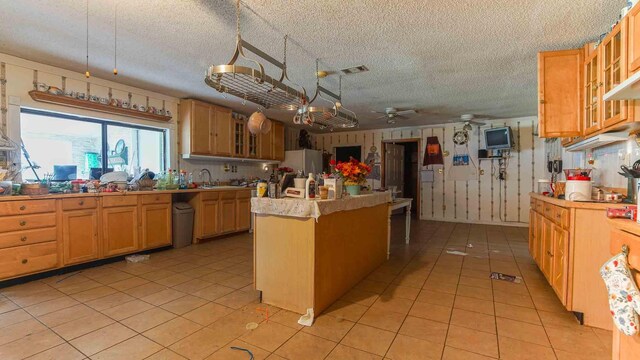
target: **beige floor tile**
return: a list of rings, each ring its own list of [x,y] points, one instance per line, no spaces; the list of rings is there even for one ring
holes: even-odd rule
[[[256,329],[246,333],[239,338],[241,340],[254,345],[271,352],[275,351],[279,347],[283,344],[295,334],[296,330],[286,326],[273,322],[261,323]]]
[[[395,336],[395,333],[361,324],[356,324],[342,340],[341,344],[365,351],[373,353],[377,355],[384,356],[391,344]]]
[[[40,316],[59,310],[73,306],[79,304],[79,302],[71,297],[67,296],[64,296],[59,298],[47,301],[23,308],[32,315],[35,316]]]
[[[172,287],[174,289],[188,294],[192,294],[207,287],[211,286],[212,284],[211,282],[200,279],[191,279],[191,280],[181,283]]]
[[[99,314],[98,312],[82,304],[80,304],[70,307],[69,307],[40,316],[37,317],[37,319],[50,328],[58,326],[65,323],[85,317]]]
[[[452,308],[447,306],[438,305],[420,302],[415,302],[410,310],[409,315],[426,319],[428,319],[445,323],[449,323],[451,315]]]
[[[446,283],[434,281],[427,280],[424,285],[423,288],[425,290],[440,292],[448,294],[456,294],[457,287],[457,283]]]
[[[88,279],[82,282],[71,284],[65,284],[57,288],[57,290],[65,294],[70,295],[75,294],[103,286],[102,284],[93,280]]]
[[[414,301],[406,299],[400,298],[385,298],[382,296],[371,306],[374,308],[389,311],[397,312],[403,314],[408,314],[414,302]]]
[[[109,286],[119,291],[123,291],[145,284],[149,282],[149,281],[145,279],[137,277],[132,277],[110,284]]]
[[[253,278],[245,276],[237,275],[228,279],[221,281],[218,282],[219,285],[224,285],[222,286],[230,287],[235,289],[239,289],[244,287],[253,283]]]
[[[496,335],[496,322],[494,316],[460,309],[454,309],[451,319],[451,324],[472,329],[491,333]]]
[[[493,334],[488,333],[462,327],[451,325],[447,334],[446,345],[456,348],[496,358],[498,357],[498,351],[497,336]]]
[[[353,288],[340,299],[342,300],[355,303],[366,306],[370,306],[377,300],[380,295],[377,293],[364,290],[360,290],[355,288]]]
[[[74,320],[52,328],[52,330],[64,339],[68,341],[114,323],[114,320],[104,315],[98,313]]]
[[[283,345],[275,351],[275,353],[285,358],[292,359],[297,359],[322,360],[330,353],[337,344],[335,342],[319,337],[302,332],[298,332]]]
[[[144,336],[164,346],[169,346],[178,341],[186,337],[202,328],[200,325],[189,320],[179,317],[174,318],[143,333]]]
[[[260,298],[258,292],[249,292],[240,290],[236,290],[236,291],[219,298],[214,301],[217,303],[234,309],[238,309],[250,303],[255,302]]]
[[[170,302],[164,304],[160,306],[164,309],[178,315],[181,315],[198,308],[202,306],[208,302],[201,298],[196,297],[191,295],[186,295]]]
[[[154,307],[147,303],[140,300],[133,300],[128,302],[102,310],[102,313],[118,321],[125,319],[132,316],[144,312]]]
[[[315,319],[315,321],[311,327],[305,327],[301,330],[306,333],[326,339],[338,343],[356,323],[350,321],[326,315],[321,315]]]
[[[65,294],[55,289],[49,287],[40,291],[30,293],[26,293],[22,295],[16,296],[7,296],[10,300],[19,306],[24,307],[41,303],[47,301],[59,298],[65,296]]]
[[[601,343],[599,339],[592,329],[586,326],[574,327],[563,327],[547,326],[545,329],[549,339],[553,348],[584,356],[591,354],[597,354],[606,352],[606,348]]]
[[[496,320],[497,323],[498,335],[511,338],[529,342],[549,347],[551,346],[547,337],[545,330],[542,326],[532,324],[514,320],[498,317]]]
[[[448,324],[446,324],[430,320],[409,316],[405,320],[398,333],[401,334],[410,336],[436,343],[444,344],[447,334]]]
[[[50,330],[44,330],[21,338],[12,342],[0,346],[0,359],[7,360],[14,360],[23,359],[47,350],[64,343],[64,340]]]
[[[175,318],[177,316],[172,313],[160,308],[155,307],[146,311],[130,317],[120,321],[124,325],[132,329],[137,332],[141,333],[166,322]]]
[[[464,296],[484,300],[493,300],[493,290],[490,288],[486,288],[476,287],[464,285],[461,286],[459,285],[456,292],[457,296]]]
[[[211,283],[218,284],[222,281],[232,278],[236,275],[222,271],[218,271],[210,273],[204,275],[199,278],[202,280],[204,280]]]
[[[217,284],[214,284],[199,290],[192,293],[192,295],[203,298],[209,301],[213,301],[222,297],[235,291],[235,289]]]
[[[64,343],[49,349],[27,358],[29,360],[80,360],[85,359],[85,355],[80,352],[67,343]]]
[[[138,276],[142,278],[151,281],[155,281],[168,277],[175,275],[176,273],[166,270],[162,269],[158,269],[144,274],[142,274]]]
[[[357,322],[362,316],[369,308],[365,306],[359,304],[338,300],[331,305],[328,309],[324,311],[325,314],[340,318],[349,320],[355,322]]]
[[[519,306],[523,307],[534,308],[533,301],[529,295],[524,295],[512,294],[497,290],[494,290],[494,301],[497,302],[502,303]]]
[[[482,279],[482,278],[469,277],[465,276],[461,276],[459,279],[458,286],[459,288],[463,286],[475,287],[480,288],[491,289],[492,287],[491,279],[487,278]]]
[[[460,309],[477,312],[489,315],[494,315],[494,303],[491,301],[472,298],[461,296],[456,296],[454,306],[454,308]]]
[[[208,328],[203,328],[178,341],[169,347],[173,351],[189,359],[204,359],[223,347],[227,342],[223,339],[216,337],[214,331]]]
[[[152,355],[145,360],[187,360],[183,356],[179,355],[167,348],[164,349]]]
[[[31,315],[22,309],[18,309],[0,314],[0,329],[14,324],[28,320],[33,318]]]
[[[573,352],[555,349],[555,353],[558,360],[612,360],[611,353],[605,352],[597,352],[587,353]]]
[[[14,310],[18,308],[18,305],[17,305],[10,300],[0,295],[0,314],[3,313]]]
[[[568,311],[562,312],[564,313],[548,312],[539,310],[538,314],[542,322],[543,326],[564,327],[579,327],[581,326],[579,322],[573,313]]]
[[[508,337],[499,336],[498,341],[499,341],[500,355],[501,359],[510,360],[553,360],[556,358],[552,348],[545,346],[536,344],[532,341],[524,341],[515,339]]]
[[[153,282],[150,282],[145,284],[128,289],[122,291],[125,293],[136,298],[143,298],[157,293],[167,289],[167,287]]]
[[[526,322],[536,325],[542,325],[538,312],[534,309],[516,306],[507,304],[499,303],[495,303],[496,316],[509,319]]]
[[[109,268],[104,268],[106,269],[100,274],[92,277],[93,280],[98,282],[104,285],[108,285],[116,283],[133,277],[133,275],[114,269]]]
[[[388,283],[375,281],[371,280],[366,280],[366,279],[358,283],[354,288],[356,289],[368,291],[373,292],[381,295],[388,286]]]
[[[468,351],[451,347],[449,346],[445,346],[442,358],[442,360],[484,360],[495,359],[495,358],[482,355],[478,354]]]
[[[90,307],[98,311],[100,311],[135,300],[136,299],[124,293],[120,292],[115,293],[110,295],[86,302],[85,304]]]
[[[214,353],[210,356],[205,359],[208,360],[246,360],[248,357],[245,351],[231,349],[231,347],[236,347],[250,350],[253,354],[255,360],[263,360],[269,357],[270,353],[258,347],[239,340],[234,340],[224,346],[219,350]]]
[[[434,359],[440,359],[442,352],[443,345],[409,336],[399,334],[394,340],[385,358],[396,360],[411,360]]]
[[[410,300],[414,301],[417,297],[421,289],[413,287],[391,284],[385,291],[381,296],[383,298],[387,297],[394,298],[401,298]]]
[[[428,290],[422,289],[415,301],[450,307],[453,307],[455,296],[455,294],[449,294]]]
[[[298,321],[301,316],[300,314],[286,310],[282,310],[271,316],[270,316],[269,320],[298,330],[302,329],[304,326],[298,324]],[[339,320],[344,320],[343,318]]]
[[[363,324],[390,331],[397,332],[402,324],[406,316],[405,314],[374,308],[370,308],[362,317],[358,322]]]
[[[101,285],[97,287],[87,290],[73,294],[71,297],[81,302],[85,303],[92,300],[104,297],[105,296],[110,295],[118,291],[110,287]]]
[[[111,347],[96,354],[91,357],[92,360],[118,360],[122,359],[133,360],[141,360],[163,349],[163,347],[156,343],[140,335],[137,335]]]
[[[205,305],[188,312],[182,315],[185,318],[195,322],[201,325],[206,326],[223,317],[233,312],[233,309],[214,303],[209,303]]]
[[[29,319],[24,321],[18,322],[7,326],[0,329],[0,345],[3,345],[38,332],[46,330],[48,328],[35,319]]]
[[[186,295],[185,293],[175,290],[171,288],[167,288],[163,290],[141,298],[141,300],[156,306],[160,306],[162,305],[180,298]]]
[[[72,340],[69,343],[86,355],[91,356],[99,352],[136,335],[135,332],[118,323],[115,323],[97,330]]]
[[[371,353],[360,350],[340,344],[338,344],[329,355],[326,359],[329,360],[382,360],[382,357]]]

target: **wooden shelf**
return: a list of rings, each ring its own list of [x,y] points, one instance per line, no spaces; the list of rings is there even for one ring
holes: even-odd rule
[[[112,106],[86,100],[82,100],[61,95],[55,95],[45,92],[33,90],[28,93],[34,101],[48,103],[101,112],[106,113],[154,121],[161,122],[169,122],[172,118],[171,116],[161,115],[124,108]]]

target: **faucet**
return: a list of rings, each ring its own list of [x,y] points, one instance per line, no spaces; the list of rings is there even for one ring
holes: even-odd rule
[[[212,178],[211,174],[209,170],[205,168],[203,168],[199,173],[200,178],[203,179],[203,173],[205,173],[205,171],[208,175],[208,180],[206,183],[206,185],[211,186],[211,178]],[[205,184],[203,180],[203,185]]]

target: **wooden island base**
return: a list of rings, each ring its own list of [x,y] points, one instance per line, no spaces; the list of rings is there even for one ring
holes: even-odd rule
[[[312,307],[316,316],[338,299],[387,259],[388,203],[375,206],[346,211],[342,211],[320,216],[317,221],[313,218],[299,218],[284,216],[255,214],[254,249],[255,289],[262,291],[262,302],[302,314]]]

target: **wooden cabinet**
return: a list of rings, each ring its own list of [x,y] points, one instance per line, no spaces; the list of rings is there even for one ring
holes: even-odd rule
[[[581,106],[583,54],[582,48],[574,50],[569,50],[542,52],[538,53],[538,95],[539,137],[570,137],[582,135]]]
[[[215,200],[203,200],[201,204],[201,208],[200,221],[201,227],[200,236],[202,238],[215,236],[221,232],[220,228],[219,213],[219,202],[216,198]]]
[[[233,157],[247,157],[247,141],[248,137],[245,132],[248,131],[244,121],[236,119],[234,119],[233,124],[233,141],[234,139],[233,148]]]
[[[232,123],[231,110],[226,108],[221,107],[195,100],[183,100],[181,103],[180,121],[181,125],[181,152],[185,154],[219,156],[231,156],[232,152]]]
[[[104,256],[110,256],[133,252],[139,250],[138,227],[138,206],[122,206],[118,207],[103,208],[102,213],[102,227]],[[126,195],[130,197],[134,195]]]
[[[552,266],[550,254],[551,254],[553,243],[553,225],[552,221],[544,217],[542,221],[541,244],[541,250],[539,264],[542,272],[549,281],[551,278],[551,274]]]
[[[603,88],[602,93],[603,95],[611,90],[627,78],[627,18],[623,18],[603,40],[599,47],[601,48],[601,78]],[[602,108],[602,117],[603,127],[606,128],[627,120],[627,101],[603,101]]]
[[[273,143],[272,155],[273,159],[279,161],[284,161],[285,149],[284,140],[285,142],[285,128],[282,123],[273,121],[272,123],[272,127],[271,131],[273,132],[272,137],[272,145]]]
[[[98,212],[95,207],[94,209],[63,211],[62,218],[63,254],[63,265],[69,265],[88,261],[98,259],[99,255],[99,231]]]
[[[231,109],[215,106],[211,106],[214,120],[214,138],[213,155],[220,156],[232,156],[232,130],[233,120],[231,116]]]
[[[551,260],[551,272],[550,281],[552,287],[563,304],[566,304],[568,272],[568,231],[559,226],[554,224],[552,231],[552,246],[548,255]]]
[[[584,92],[583,96],[584,108],[584,134],[588,135],[598,131],[602,127],[600,106],[602,94],[602,87],[600,65],[601,56],[597,48],[594,51],[592,43],[585,46],[584,79]]]
[[[250,198],[246,198],[238,199],[236,201],[236,231],[241,231],[248,230],[250,227],[251,215],[250,210],[251,205],[250,204]]]
[[[46,242],[37,244],[13,247],[0,250],[0,278],[4,279],[55,268],[58,264],[58,251],[57,242]]]
[[[268,133],[264,134],[258,134],[258,159],[273,160],[273,131],[269,131]]]
[[[172,207],[170,202],[163,204],[159,204],[141,205],[141,225],[142,247],[143,249],[147,249],[170,245],[172,244]]]
[[[627,52],[628,74],[632,74],[640,70],[640,6],[634,6],[627,15],[628,37],[628,42],[627,40],[628,47]]]
[[[220,216],[221,232],[224,233],[232,232],[236,230],[236,200],[234,195],[234,199],[220,199]]]
[[[246,151],[247,157],[252,158],[257,158],[258,156],[259,149],[258,148],[258,135],[252,134],[251,134],[245,126],[246,140],[246,146],[247,150]]]

